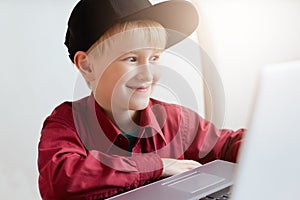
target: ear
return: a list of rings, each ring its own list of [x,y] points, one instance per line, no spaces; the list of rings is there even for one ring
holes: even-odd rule
[[[74,57],[74,63],[83,76],[87,82],[90,82],[94,80],[95,78],[95,76],[92,64],[89,62],[89,58],[87,53],[82,51],[77,51]]]

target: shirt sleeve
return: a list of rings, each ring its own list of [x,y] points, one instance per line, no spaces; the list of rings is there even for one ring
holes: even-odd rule
[[[162,162],[159,156],[154,154],[150,154],[139,156],[125,157],[108,155],[98,151],[86,151],[71,122],[64,119],[50,116],[46,120],[43,127],[38,149],[39,186],[42,199],[100,199],[108,197],[118,193],[138,187],[159,178],[162,172]]]
[[[192,129],[188,131],[185,144],[187,144],[186,150],[184,155],[186,159],[190,159],[198,161],[203,164],[217,159],[225,160],[231,162],[237,162],[239,149],[242,142],[245,129],[242,128],[237,130],[221,129],[216,128],[213,123],[209,122],[196,114],[189,113],[189,119],[190,123],[196,123],[189,127],[197,127],[196,131]]]

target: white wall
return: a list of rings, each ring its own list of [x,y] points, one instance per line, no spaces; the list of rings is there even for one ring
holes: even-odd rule
[[[66,49],[63,45],[67,21],[72,8],[78,0],[69,0],[65,1],[57,0],[0,0],[0,41],[1,71],[0,76],[1,94],[0,115],[1,125],[0,132],[1,136],[0,145],[1,158],[0,167],[0,199],[40,199],[37,183],[38,174],[37,167],[37,146],[43,121],[57,105],[64,101],[88,94],[86,88],[78,90],[78,72],[68,58]],[[164,62],[180,71],[180,67],[183,66],[183,76],[193,88],[198,104],[195,108],[199,113],[204,113],[201,78],[193,68],[187,69],[188,63],[171,54],[165,56]],[[154,95],[176,102],[171,91],[159,90]],[[195,75],[189,77],[188,72]],[[170,55],[174,57],[168,59]]]
[[[224,127],[234,128],[247,127],[250,110],[256,85],[257,76],[260,68],[267,64],[295,60],[300,58],[300,0],[198,0],[194,0],[198,5],[201,21],[200,23],[199,34],[200,45],[204,48],[217,68],[222,80],[225,92],[225,102],[217,102],[220,104],[225,104],[225,116]]]
[[[67,54],[63,45],[67,17],[75,0],[62,1],[56,0],[47,1],[45,0],[31,0],[27,1],[7,0],[0,0],[0,43],[1,71],[0,75],[1,95],[0,114],[1,126],[0,133],[1,137],[0,144],[1,159],[0,164],[0,199],[40,199],[37,187],[37,145],[41,127],[43,121],[56,105],[63,101],[72,99],[73,95],[72,89],[76,78],[76,71],[67,58]]]

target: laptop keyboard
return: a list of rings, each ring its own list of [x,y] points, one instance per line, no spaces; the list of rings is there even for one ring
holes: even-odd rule
[[[230,187],[226,187],[228,188],[225,188],[219,191],[209,195],[203,198],[202,198],[198,200],[226,200],[230,199]]]

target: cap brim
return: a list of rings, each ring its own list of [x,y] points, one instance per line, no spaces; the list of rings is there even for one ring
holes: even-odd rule
[[[194,32],[198,25],[199,17],[196,9],[190,2],[186,1],[167,1],[165,2],[159,3],[126,17],[121,21],[136,20],[140,20],[144,19],[153,20],[159,22],[162,26],[166,28],[168,35],[167,48],[179,42],[187,37]]]

